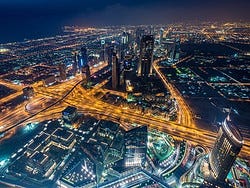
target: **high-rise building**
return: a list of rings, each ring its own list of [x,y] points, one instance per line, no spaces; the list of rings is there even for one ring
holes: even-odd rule
[[[59,65],[60,81],[61,80],[63,80],[61,81],[66,80],[67,76],[66,75],[66,65],[62,63],[62,64]]]
[[[141,40],[142,37],[145,33],[144,29],[140,28],[139,27],[136,31],[136,42],[139,47]]]
[[[90,68],[88,64],[84,66],[84,68],[83,66],[81,71],[83,79],[84,80],[86,80],[84,81],[89,82],[91,74],[90,72]]]
[[[212,178],[216,180],[221,181],[223,182],[226,178],[235,160],[237,155],[240,151],[242,147],[243,143],[243,139],[239,131],[236,126],[234,126],[229,116],[229,114],[225,120],[224,120],[223,124],[220,128],[218,134],[215,144],[210,154],[209,158],[209,162],[211,169]]]
[[[171,39],[167,39],[164,41],[162,41],[162,45],[163,45],[167,52],[168,57],[169,61],[173,63],[174,62],[175,54],[175,41]]]
[[[73,57],[72,70],[72,74],[75,75],[76,75],[77,71],[77,64],[78,60],[77,55],[78,57],[78,52],[73,52]]]
[[[174,61],[178,61],[180,56],[180,41],[178,38],[175,42],[174,56]]]
[[[114,51],[112,57],[112,87],[113,89],[117,89],[120,84],[120,66],[117,55]]]
[[[163,39],[164,29],[162,28],[161,27],[160,32],[159,43],[161,44]]]
[[[101,44],[100,55],[100,61],[102,61],[106,62],[106,49],[105,42],[106,44],[105,40],[101,40]]]
[[[150,25],[148,28],[148,32],[150,35],[154,35],[154,30],[155,32],[154,28],[155,29],[153,25]]]
[[[121,36],[120,52],[120,60],[123,61],[125,57],[126,51],[128,47],[129,37],[128,33],[124,32],[123,33]]]
[[[78,57],[78,66],[84,80],[88,82],[90,78],[90,68],[88,64],[88,58],[87,49],[84,47],[82,47],[80,51],[80,53]]]
[[[152,75],[152,69],[153,55],[154,43],[154,39],[153,35],[144,35],[141,40],[140,49],[140,55],[139,59],[138,68],[137,72],[138,76],[144,76],[146,77]]]
[[[123,44],[127,44],[129,41],[129,37],[128,33],[124,32],[123,32],[121,36],[121,43]]]
[[[78,67],[81,72],[82,68],[82,67],[86,66],[88,63],[87,49],[84,47],[83,46],[80,50],[80,54],[78,56]]]
[[[112,58],[114,51],[115,47],[112,45],[108,47],[107,50],[107,54],[108,58],[107,56],[108,61],[108,65],[112,65]]]
[[[125,135],[125,155],[124,153],[125,167],[143,166],[144,165],[146,161],[147,147],[147,126],[140,126],[126,132]]]

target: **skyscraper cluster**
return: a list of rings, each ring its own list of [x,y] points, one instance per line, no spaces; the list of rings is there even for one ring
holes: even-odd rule
[[[73,73],[74,75],[78,72],[82,74],[84,81],[85,79],[88,83],[88,81],[90,77],[90,68],[88,64],[88,58],[87,49],[86,47],[82,47],[78,53],[78,51],[74,52],[74,59],[72,67]]]

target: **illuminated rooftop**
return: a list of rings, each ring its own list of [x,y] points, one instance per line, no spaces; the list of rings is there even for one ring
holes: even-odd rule
[[[228,116],[223,123],[224,130],[225,130],[229,137],[233,139],[233,141],[235,141],[237,143],[242,145],[243,143],[243,138],[237,127],[233,124],[229,116]]]

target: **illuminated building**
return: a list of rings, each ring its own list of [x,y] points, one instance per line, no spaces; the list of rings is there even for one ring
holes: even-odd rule
[[[125,81],[126,85],[126,91],[129,92],[133,92],[134,87],[132,85],[130,80],[127,80]]]
[[[84,80],[87,82],[89,81],[91,73],[90,75],[90,69],[89,65],[87,65],[81,68],[83,69],[81,70],[83,79]]]
[[[66,80],[67,76],[66,75],[66,68],[65,64],[60,64],[59,67],[60,79],[61,81]]]
[[[180,40],[178,39],[176,40],[170,39],[167,40],[162,42],[167,50],[168,57],[170,61],[171,62],[178,61],[180,56]]]
[[[121,43],[123,44],[127,44],[129,40],[129,36],[128,33],[124,32],[123,33],[121,37]]]
[[[139,47],[140,43],[142,37],[145,33],[145,31],[143,29],[139,28],[136,30],[136,42]]]
[[[56,164],[53,160],[52,161],[48,155],[43,153],[39,151],[36,151],[28,158],[26,166],[26,170],[31,173],[34,171],[36,171],[36,173],[41,175],[44,174],[44,177],[48,178],[50,176],[54,169],[56,165]]]
[[[105,40],[101,40],[101,48],[100,57],[100,61],[104,61],[105,62],[106,61],[105,50]]]
[[[74,52],[73,55],[73,59],[72,68],[72,72],[74,76],[77,72],[77,65],[78,57],[77,59],[78,53],[79,52]]]
[[[112,87],[113,89],[117,89],[119,87],[120,81],[120,65],[118,61],[117,54],[115,53],[113,53],[112,58]]]
[[[166,48],[169,60],[172,62],[174,61],[175,53],[175,42],[172,40],[168,39],[165,41],[161,43],[165,46],[163,47]]]
[[[120,48],[121,52],[120,53],[120,57],[121,61],[123,61],[125,57],[127,46],[129,41],[129,37],[128,33],[124,32],[123,33],[121,37],[121,44]]]
[[[76,142],[74,133],[68,130],[54,126],[55,124],[49,126],[47,125],[34,139],[30,140],[30,142],[26,144],[27,148],[23,148],[22,150],[19,150],[19,152],[23,151],[24,153],[18,158],[20,159],[13,162],[13,166],[10,166],[9,170],[11,174],[16,175],[20,178],[27,178],[26,180],[35,184],[40,184],[36,186],[33,185],[32,187],[40,187],[42,183],[43,183],[50,178],[54,176],[52,175],[57,169],[60,164],[63,164],[62,159],[64,159],[67,154],[71,152]],[[52,187],[49,184],[48,187]]]
[[[126,132],[125,135],[125,158],[124,156],[125,163],[125,167],[143,166],[146,160],[147,146],[147,126],[140,126],[142,127],[137,127],[133,129]]]
[[[109,46],[107,49],[107,54],[108,58],[107,56],[108,62],[109,63],[107,64],[112,65],[112,56],[114,52],[114,48],[116,48],[112,45],[113,46]]]
[[[232,123],[229,116],[224,120],[224,121],[222,126],[220,127],[216,141],[214,146],[210,154],[209,159],[213,179],[223,182],[226,178],[235,160],[237,155],[240,151],[242,147],[243,143],[243,139],[238,129]]]
[[[33,87],[26,87],[24,88],[23,89],[23,95],[24,99],[29,99],[33,97],[34,95],[34,91]]]
[[[140,56],[138,64],[138,68],[137,72],[138,76],[144,76],[146,77],[152,75],[152,71],[153,53],[154,43],[154,39],[153,35],[144,35],[141,40],[140,51]]]
[[[178,61],[180,56],[180,41],[178,38],[175,42],[174,55],[174,57],[173,57],[175,61]]]
[[[74,123],[75,119],[76,121],[77,115],[77,109],[75,107],[69,106],[63,110],[62,113],[62,117],[65,123],[70,124]]]
[[[90,77],[90,68],[88,64],[88,58],[87,49],[84,47],[82,47],[80,51],[80,55],[78,55],[78,61],[79,71],[80,71],[82,75],[84,80],[87,82],[89,81]]]
[[[82,67],[86,66],[88,62],[87,49],[84,47],[82,47],[80,51],[80,54],[78,56],[78,67],[81,72],[82,68]]]
[[[162,27],[160,30],[160,34],[159,43],[161,44],[163,39],[164,29]]]

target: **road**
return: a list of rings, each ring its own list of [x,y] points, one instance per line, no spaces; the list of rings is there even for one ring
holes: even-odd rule
[[[179,111],[178,116],[178,123],[181,124],[186,125],[189,127],[196,127],[195,123],[193,120],[193,116],[190,108],[186,103],[179,91],[166,79],[165,75],[161,72],[159,67],[158,64],[163,59],[160,59],[153,62],[153,67],[159,77],[162,81],[165,86],[169,91],[171,93],[171,97],[176,99],[176,100],[178,104]],[[184,59],[186,59],[185,57]]]
[[[187,140],[195,144],[202,145],[209,148],[213,147],[216,137],[216,133],[198,128],[194,123],[190,109],[180,94],[167,80],[157,67],[157,63],[161,60],[154,61],[154,67],[158,75],[162,80],[165,85],[170,91],[172,95],[177,101],[179,105],[179,116],[180,114],[179,122],[172,122],[147,114],[143,115],[133,109],[124,109],[104,102],[94,97],[94,94],[101,90],[101,86],[105,84],[108,80],[105,80],[97,85],[92,89],[85,89],[79,84],[81,79],[80,76],[54,86],[46,87],[42,87],[36,84],[34,87],[36,94],[35,98],[53,98],[56,102],[51,105],[42,107],[44,108],[35,114],[30,114],[25,111],[25,104],[21,104],[10,111],[3,117],[1,115],[0,123],[0,127],[2,131],[10,127],[8,126],[18,125],[21,121],[23,125],[31,121],[41,121],[53,118],[57,118],[61,116],[61,111],[70,105],[77,107],[78,111],[92,115],[95,117],[119,122],[126,130],[130,127],[126,126],[126,122],[130,123],[145,124],[149,125],[150,128],[156,129],[167,133],[171,135],[176,139]],[[250,156],[250,139],[245,139],[244,145],[241,151],[240,156],[247,158]]]

